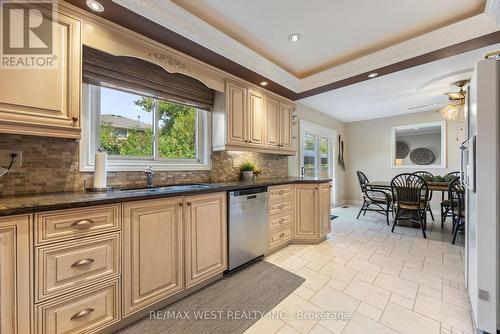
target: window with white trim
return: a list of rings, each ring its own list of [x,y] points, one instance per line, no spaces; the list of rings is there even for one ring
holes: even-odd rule
[[[94,155],[99,147],[103,147],[108,154],[108,169],[112,171],[143,171],[146,166],[151,165],[156,170],[203,170],[210,169],[209,152],[210,148],[209,123],[210,113],[193,107],[162,99],[150,94],[105,84],[95,85],[88,83],[83,83],[83,114],[82,139],[80,147],[80,170],[85,171],[93,171]]]

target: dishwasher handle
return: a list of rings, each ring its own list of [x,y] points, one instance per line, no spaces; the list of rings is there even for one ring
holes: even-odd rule
[[[231,191],[230,193],[230,197],[242,197],[254,195],[260,195],[256,197],[261,197],[264,193],[267,197],[267,187],[259,187],[257,188],[252,188],[239,190]]]

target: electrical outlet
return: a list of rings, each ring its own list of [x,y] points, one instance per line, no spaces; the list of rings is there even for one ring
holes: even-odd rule
[[[0,150],[0,166],[6,168],[8,167],[11,161],[11,154],[13,153],[18,155],[15,158],[14,164],[12,165],[11,170],[15,170],[21,167],[22,167],[22,151],[6,150]]]

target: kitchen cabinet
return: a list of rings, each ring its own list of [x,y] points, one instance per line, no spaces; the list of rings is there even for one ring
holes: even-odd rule
[[[298,184],[294,186],[295,190],[295,216],[293,234],[293,241],[312,242],[318,242],[324,239],[331,229],[330,224],[331,198],[331,184],[329,183],[309,184]]]
[[[184,197],[185,256],[186,280],[186,288],[193,286],[222,272],[227,269],[227,249],[226,192],[200,195]]]
[[[293,184],[274,186],[268,188],[269,196],[269,219],[268,226],[269,230],[268,237],[268,249],[267,254],[268,254],[289,244],[292,238],[292,232],[294,209],[293,186]]]
[[[31,233],[32,223],[32,219],[30,215],[20,215],[0,218],[0,317],[0,333],[19,334],[31,333],[31,302],[30,298],[32,291],[30,280],[30,276],[32,260],[31,256],[32,252],[31,245],[32,237]]]
[[[293,108],[292,104],[274,95],[249,85],[231,81],[226,81],[225,98],[221,93],[216,93],[214,108],[212,112],[212,147],[214,151],[229,150],[248,151],[289,155],[295,155],[295,150],[292,146],[292,116]]]
[[[54,66],[50,68],[26,68],[0,69],[0,133],[8,133],[70,138],[80,138],[80,108],[81,74],[81,22],[68,14],[60,12],[52,19],[54,32],[53,47],[53,54],[55,58]],[[50,13],[46,13],[48,18],[54,16]]]
[[[182,197],[169,198],[123,203],[123,314],[126,316],[177,293],[184,289],[183,260],[183,246]]]

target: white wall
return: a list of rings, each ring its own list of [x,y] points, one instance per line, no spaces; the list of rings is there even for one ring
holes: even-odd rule
[[[297,111],[298,119],[295,119],[293,132],[298,148],[300,144],[298,140],[299,134],[298,124],[300,119],[328,128],[335,130],[343,139],[345,142],[346,128],[346,124],[334,118],[301,104],[297,104]],[[343,171],[337,163],[338,147],[338,138],[335,138],[334,143],[334,149],[333,158],[335,175],[334,180],[334,188],[336,200],[336,205],[341,205],[345,203],[346,199],[346,191],[345,178],[346,172]],[[300,173],[299,168],[299,148],[297,150],[297,154],[289,158],[289,176],[299,176]]]
[[[435,121],[442,121],[440,113],[431,111],[386,118],[347,123],[346,128],[347,136],[345,154],[346,165],[345,198],[349,203],[357,203],[361,201],[359,185],[356,174],[358,170],[364,172],[371,181],[390,181],[396,174],[407,172],[414,172],[418,169],[410,168],[391,168],[391,127]],[[455,121],[447,121],[447,168],[426,168],[422,166],[421,170],[427,170],[433,174],[443,175],[460,169],[460,162],[459,147],[464,138],[461,122]],[[433,210],[438,211],[441,198],[441,193],[435,193],[433,199],[432,206]]]
[[[396,135],[396,141],[401,141],[407,144],[409,148],[409,152],[415,149],[423,147],[429,149],[433,153],[435,158],[432,164],[435,165],[441,165],[441,133],[436,133],[434,134],[422,134],[400,135]],[[410,153],[402,160],[402,165],[414,165],[410,158]]]

